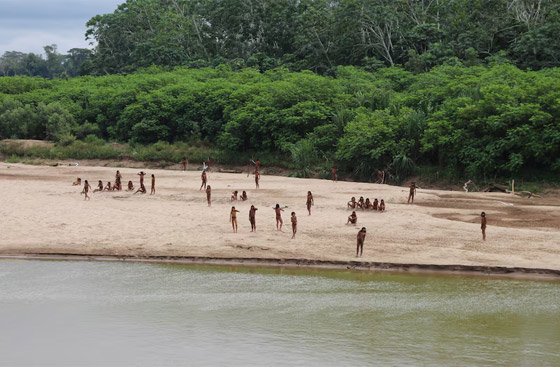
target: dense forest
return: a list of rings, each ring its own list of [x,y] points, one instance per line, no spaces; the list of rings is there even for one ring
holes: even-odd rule
[[[0,137],[47,139],[65,144],[91,136],[108,140],[143,144],[159,142],[206,141],[225,151],[300,152],[302,161],[309,157],[336,162],[359,177],[366,178],[378,167],[384,168],[409,162],[434,165],[475,177],[508,176],[524,169],[560,170],[560,69],[547,69],[539,71],[522,71],[508,63],[487,67],[440,66],[418,75],[395,66],[371,72],[350,66],[337,67],[336,77],[318,75],[309,71],[295,72],[280,68],[263,72],[253,69],[234,71],[227,65],[201,69],[178,68],[168,72],[155,67],[130,75],[88,76],[65,80],[22,77],[0,78]]]
[[[525,171],[560,172],[560,47],[560,2],[549,0],[341,0],[337,1],[293,0],[128,0],[112,13],[93,17],[89,22],[86,37],[98,43],[94,50],[75,49],[61,56],[53,45],[45,48],[48,57],[40,62],[30,54],[4,54],[0,64],[13,59],[11,77],[0,77],[0,138],[48,139],[62,146],[76,145],[76,140],[123,142],[133,145],[189,143],[235,154],[239,152],[291,156],[298,174],[304,177],[320,164],[335,165],[365,180],[378,168],[390,169],[397,181],[410,174],[415,164],[429,166],[472,178],[509,177]]]

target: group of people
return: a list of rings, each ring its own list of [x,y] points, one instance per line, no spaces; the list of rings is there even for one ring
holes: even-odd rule
[[[110,191],[122,191],[122,176],[119,170],[116,171],[114,185],[109,180],[104,187],[102,180],[98,180],[98,185],[93,191],[91,186],[87,180],[84,181],[83,189],[81,193],[84,194],[84,200],[90,200],[89,192],[92,191],[93,193],[97,192]],[[139,192],[143,194],[148,193],[144,184],[144,177],[146,173],[142,171],[137,174],[140,176],[140,186],[138,190],[134,194]],[[151,185],[151,195],[155,195],[155,176],[153,173],[150,178],[152,178]],[[134,191],[134,185],[132,181],[128,181],[127,187],[126,191]],[[80,186],[82,183],[82,179],[78,177],[76,181],[73,182],[73,186]]]
[[[368,197],[364,200],[362,195],[357,202],[354,196],[347,204],[347,209],[355,209],[370,210],[382,212],[385,212],[386,208],[385,203],[383,198],[379,202],[376,197],[372,203]]]

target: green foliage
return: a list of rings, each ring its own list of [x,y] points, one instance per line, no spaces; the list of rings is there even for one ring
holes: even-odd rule
[[[298,175],[307,176],[323,161],[336,161],[338,165],[361,179],[371,179],[378,168],[394,168],[401,162],[404,168],[394,174],[401,180],[412,171],[402,161],[403,157],[422,166],[437,165],[440,171],[476,178],[520,176],[529,168],[553,172],[560,172],[560,69],[523,71],[508,63],[497,63],[493,66],[437,66],[426,72],[416,74],[399,67],[382,68],[373,73],[351,66],[337,67],[334,77],[317,75],[308,71],[292,72],[284,68],[270,69],[263,73],[253,69],[233,70],[230,66],[196,69],[176,68],[170,72],[156,66],[134,74],[78,77],[66,81],[21,77],[0,78],[0,139],[49,139],[57,143],[55,148],[33,147],[23,153],[8,150],[1,154],[44,158],[66,156],[103,158],[128,157],[133,159],[178,162],[185,156],[201,162],[209,156],[225,163],[245,164],[257,152],[271,164],[282,164],[287,152],[303,155],[292,160]],[[119,144],[107,146],[106,140]]]

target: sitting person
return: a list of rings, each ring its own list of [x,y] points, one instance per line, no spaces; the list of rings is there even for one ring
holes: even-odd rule
[[[231,200],[234,201],[238,200],[238,192],[237,190],[232,192]]]
[[[375,199],[374,200],[374,201],[372,205],[372,210],[377,211],[378,209],[378,205],[379,203],[377,198]]]
[[[380,212],[384,212],[385,210],[385,203],[383,199],[382,198],[379,204],[379,210]]]
[[[355,209],[356,207],[356,203],[357,205],[355,197],[353,197],[350,199],[352,200],[347,203],[347,208],[350,209]]]
[[[129,181],[128,184],[127,191],[132,191],[134,190],[134,186],[132,181]]]
[[[361,196],[357,203],[357,207],[361,209],[364,209],[364,200],[363,196]]]
[[[106,191],[112,191],[112,187],[111,182],[108,182],[104,189]]]
[[[142,183],[141,182],[140,187],[134,194],[138,193],[139,192],[143,194],[145,194],[147,191],[144,184]]]
[[[72,185],[75,186],[80,186],[81,184],[81,178],[78,177],[76,181],[74,181]]]
[[[99,180],[98,183],[98,185],[96,189],[92,191],[94,192],[98,192],[103,191],[103,184],[101,180]]]
[[[366,200],[364,204],[364,209],[370,209],[371,205],[370,199],[368,198],[366,198]]]
[[[246,201],[248,198],[246,191],[243,191],[241,196],[241,200]]]
[[[356,224],[357,222],[357,215],[355,211],[353,211],[351,215],[348,218],[347,224],[351,223],[352,224]]]

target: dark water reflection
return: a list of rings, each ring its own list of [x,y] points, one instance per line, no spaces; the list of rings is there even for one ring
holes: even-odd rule
[[[0,261],[0,365],[178,365],[279,366],[290,365],[313,366],[434,366],[560,366],[560,282],[553,282],[471,277],[391,274],[370,274],[353,272],[208,266],[187,266],[96,262]]]

